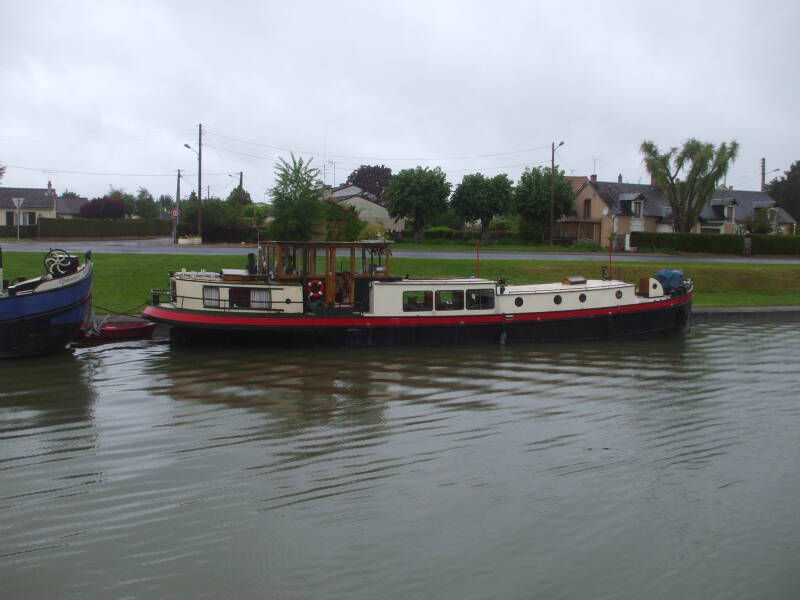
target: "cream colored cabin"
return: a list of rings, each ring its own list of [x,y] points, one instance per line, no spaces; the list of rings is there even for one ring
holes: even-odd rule
[[[638,286],[620,281],[588,280],[581,278],[569,278],[575,281],[567,282],[512,286],[500,284],[490,280],[469,278],[471,279],[409,280],[393,282],[372,282],[369,316],[447,316],[493,314],[514,314],[610,308],[626,304],[646,303],[665,297],[660,282],[652,278],[645,278]]]
[[[230,312],[289,313],[303,313],[303,294],[301,285],[261,280],[248,281],[229,277],[223,269],[223,273],[182,271],[173,274],[170,291],[175,308],[191,310]]]

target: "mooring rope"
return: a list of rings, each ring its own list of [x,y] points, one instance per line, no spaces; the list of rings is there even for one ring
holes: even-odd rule
[[[88,337],[98,336],[101,332],[102,328],[112,316],[126,316],[138,318],[131,312],[148,304],[145,302],[137,305],[124,312],[118,312],[96,304],[92,301],[85,320],[87,327],[85,333]],[[98,318],[94,308],[99,308],[107,313],[102,318]]]

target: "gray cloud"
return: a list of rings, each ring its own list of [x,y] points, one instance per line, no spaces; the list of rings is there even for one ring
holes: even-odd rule
[[[314,155],[316,166],[326,166],[328,183],[341,181],[360,163],[384,163],[396,170],[420,164],[443,167],[454,184],[469,171],[506,172],[516,179],[524,166],[549,163],[551,142],[565,140],[556,160],[569,174],[588,175],[596,168],[600,179],[646,180],[638,148],[645,137],[666,148],[692,136],[717,143],[737,138],[741,154],[727,182],[755,190],[762,155],[770,168],[786,169],[794,159],[794,112],[799,95],[791,64],[800,9],[792,2],[674,3],[388,2],[208,3],[140,2],[101,3],[13,2],[3,6],[0,125],[0,163],[9,165],[4,186],[44,186],[49,178],[56,187],[96,197],[112,186],[174,194],[176,168],[196,173],[195,157],[182,144],[196,144],[198,122],[205,126],[204,179],[213,194],[226,195],[237,180],[226,174],[244,170],[246,188],[259,200],[271,184],[274,160],[291,150]],[[184,181],[184,191],[195,186],[193,174]]]

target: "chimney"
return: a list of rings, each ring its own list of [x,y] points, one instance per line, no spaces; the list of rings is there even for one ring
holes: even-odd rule
[[[618,183],[622,184],[621,183],[623,182],[623,178],[621,172],[618,176]]]
[[[590,177],[590,181],[592,182],[596,182],[597,180],[597,175],[595,174],[591,174]]]

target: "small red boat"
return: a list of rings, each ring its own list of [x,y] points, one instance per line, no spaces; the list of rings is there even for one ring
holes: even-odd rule
[[[96,342],[100,343],[126,340],[151,339],[155,327],[155,323],[142,321],[116,321],[103,323],[99,328],[88,326],[82,326],[77,339],[83,341]]]

